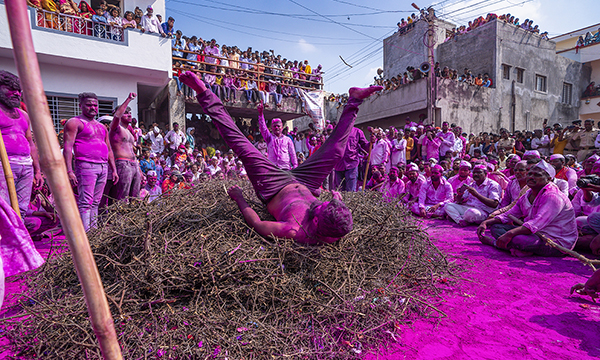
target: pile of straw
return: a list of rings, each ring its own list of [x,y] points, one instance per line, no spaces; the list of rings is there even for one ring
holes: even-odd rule
[[[316,247],[303,246],[288,240],[263,238],[247,226],[233,201],[229,199],[223,188],[232,183],[208,182],[190,190],[180,191],[151,203],[116,204],[98,228],[88,234],[111,308],[119,341],[126,359],[263,359],[275,357],[306,358],[359,358],[370,352],[377,352],[396,339],[400,326],[415,317],[441,314],[428,302],[436,291],[435,284],[439,278],[447,276],[448,262],[405,208],[384,202],[378,193],[346,193],[343,199],[354,214],[354,230],[336,244]],[[67,252],[52,260],[43,268],[29,275],[29,289],[20,302],[22,321],[6,323],[11,352],[18,358],[79,359],[100,359],[101,355],[90,324],[83,296],[70,256]],[[263,219],[272,219],[246,182],[244,194]]]

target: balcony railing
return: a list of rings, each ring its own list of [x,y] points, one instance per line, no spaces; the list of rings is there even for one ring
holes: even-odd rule
[[[319,79],[317,82],[309,79],[314,75],[299,71],[294,71],[271,66],[238,60],[234,60],[211,54],[207,55],[180,49],[173,48],[173,52],[181,52],[185,57],[188,54],[197,54],[206,59],[203,61],[183,58],[173,55],[173,72],[190,70],[197,73],[208,74],[219,76],[225,75],[214,71],[210,71],[210,67],[228,69],[233,72],[233,76],[241,80],[255,80],[259,82],[269,79],[275,80],[283,85],[289,86],[293,88],[300,88],[309,91],[317,89],[323,89],[323,71],[318,75]],[[241,67],[227,66],[221,64],[206,62],[207,58],[217,59],[220,62],[224,60],[230,64],[235,63],[248,65],[248,69],[241,69]],[[276,72],[282,73],[287,72],[292,76],[277,75]],[[271,73],[264,72],[265,69],[271,69]],[[302,75],[307,79],[300,79]],[[264,69],[258,72],[259,67]],[[176,66],[177,61],[181,66]],[[247,76],[252,73],[252,77]]]
[[[36,13],[36,23],[37,27],[57,30],[75,34],[115,41],[120,42],[124,42],[124,29],[120,26],[115,26],[108,24],[95,22],[90,19],[48,11],[41,9],[35,9]]]

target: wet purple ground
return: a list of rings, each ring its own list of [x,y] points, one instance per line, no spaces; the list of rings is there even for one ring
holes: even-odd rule
[[[600,306],[578,296],[569,296],[569,289],[573,284],[585,281],[591,274],[591,270],[573,258],[514,258],[507,253],[481,244],[477,239],[474,226],[463,229],[447,221],[428,220],[424,223],[434,242],[448,254],[448,258],[465,270],[458,275],[465,279],[443,285],[442,300],[435,305],[448,315],[445,319],[416,319],[414,323],[401,329],[399,343],[391,345],[390,350],[382,355],[367,357],[371,359],[576,359],[600,358]],[[17,299],[17,293],[22,290],[22,283],[8,280],[5,303],[0,316],[12,316],[10,307]],[[35,243],[43,257],[47,256],[50,242]]]

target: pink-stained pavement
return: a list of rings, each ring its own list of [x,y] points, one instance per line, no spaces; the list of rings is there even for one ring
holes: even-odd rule
[[[461,228],[447,221],[427,220],[424,225],[433,240],[461,270],[456,273],[462,280],[452,280],[445,284],[437,284],[442,290],[440,300],[433,302],[437,308],[446,313],[447,317],[439,319],[415,318],[412,324],[404,326],[400,332],[399,343],[391,345],[389,350],[379,355],[369,355],[367,359],[450,359],[454,360],[475,359],[590,359],[600,357],[600,305],[575,295],[569,296],[569,288],[576,283],[585,281],[592,274],[592,270],[573,258],[513,258],[510,254],[480,243],[475,234],[475,227]],[[6,309],[16,302],[16,293],[22,290],[22,285],[12,279],[7,281],[7,295],[0,317],[15,315]],[[44,258],[48,255],[49,241],[35,244]],[[58,238],[59,252],[65,251],[66,242]],[[5,341],[0,333],[0,345]],[[0,353],[0,360],[6,355]]]
[[[442,285],[442,300],[435,303],[437,308],[446,313],[448,317],[437,320],[417,318],[413,324],[405,326],[400,332],[399,344],[394,344],[384,355],[367,357],[371,359],[486,359],[590,359],[600,357],[600,304],[595,304],[577,295],[569,296],[569,288],[576,283],[583,282],[592,274],[592,270],[573,258],[514,258],[508,253],[480,243],[475,233],[475,227],[461,228],[449,221],[429,220],[423,223],[433,240],[448,256],[448,261],[453,261],[465,270],[457,275],[465,279]]]

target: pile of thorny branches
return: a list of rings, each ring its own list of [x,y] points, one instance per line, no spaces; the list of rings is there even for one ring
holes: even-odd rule
[[[97,229],[88,234],[110,305],[119,341],[126,359],[255,359],[288,358],[327,359],[359,358],[370,352],[380,352],[387,344],[396,342],[400,326],[419,316],[443,316],[430,301],[436,294],[435,284],[449,273],[448,262],[405,208],[384,202],[378,193],[345,193],[344,200],[353,213],[354,230],[336,244],[316,247],[299,245],[289,240],[263,238],[247,226],[233,201],[229,199],[223,188],[231,183],[211,182],[147,203],[115,204]],[[19,321],[5,322],[5,334],[10,342],[9,351],[16,358],[74,359],[100,359],[101,355],[89,319],[82,291],[68,252],[56,257],[40,270],[29,274],[28,292],[19,303],[23,316]],[[248,184],[244,184],[245,196],[263,219],[272,219]],[[323,201],[332,195],[323,194]]]

